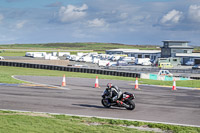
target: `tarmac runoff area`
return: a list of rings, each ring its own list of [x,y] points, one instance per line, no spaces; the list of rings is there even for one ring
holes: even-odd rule
[[[66,77],[66,87],[61,87],[62,81],[62,77],[33,76],[13,76],[16,78],[22,80],[29,81],[33,84],[18,84],[13,85],[5,84],[0,84],[0,109],[15,110],[19,110],[35,112],[43,112],[63,114],[83,116],[94,117],[108,118],[119,119],[123,119],[137,121],[142,121],[160,123],[165,123],[170,124],[191,126],[200,127],[200,120],[199,122],[200,114],[200,91],[196,89],[186,88],[181,88],[177,87],[177,91],[172,91],[172,87],[164,87],[145,85],[139,85],[140,90],[135,90],[133,82],[129,81],[111,80],[99,79],[100,88],[94,88],[95,79],[78,78]],[[113,107],[109,109],[105,108],[101,105],[101,95],[106,86],[106,84],[110,82],[118,86],[123,92],[127,91],[135,94],[136,98],[134,101],[136,105],[135,110],[131,111],[121,108]]]

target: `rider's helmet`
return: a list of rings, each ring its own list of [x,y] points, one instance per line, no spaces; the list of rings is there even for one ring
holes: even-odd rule
[[[112,83],[108,83],[107,86],[108,90],[109,89],[113,86]]]

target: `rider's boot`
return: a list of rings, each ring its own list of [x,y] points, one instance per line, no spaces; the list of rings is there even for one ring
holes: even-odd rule
[[[112,102],[116,102],[117,100],[117,96],[116,96],[112,98]]]

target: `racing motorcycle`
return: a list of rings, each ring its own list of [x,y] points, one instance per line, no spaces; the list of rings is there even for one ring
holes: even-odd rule
[[[109,97],[110,93],[106,90],[108,89],[104,90],[103,95],[102,93],[102,98],[101,102],[104,107],[109,108],[112,106],[120,107],[124,107],[128,110],[134,110],[135,108],[135,102],[134,104],[133,99],[135,99],[135,98],[134,94],[127,92],[122,93],[122,94],[119,99],[115,102],[112,101],[110,95]]]

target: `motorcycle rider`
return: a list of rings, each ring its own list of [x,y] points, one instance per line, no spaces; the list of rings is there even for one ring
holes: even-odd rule
[[[122,92],[117,86],[113,85],[111,84],[113,83],[108,83],[107,86],[107,88],[106,88],[110,94],[111,95],[109,95],[112,101],[113,102],[117,102],[118,104],[119,100],[118,100],[122,94]]]

